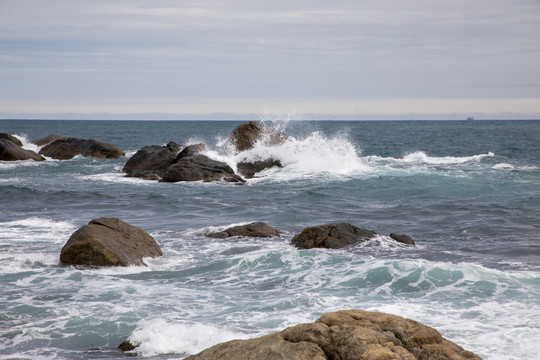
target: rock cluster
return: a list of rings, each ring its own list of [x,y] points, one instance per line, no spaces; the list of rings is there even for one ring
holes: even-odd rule
[[[369,230],[363,229],[347,223],[339,223],[335,224],[329,224],[310,227],[305,228],[302,232],[294,236],[291,242],[295,247],[303,249],[318,248],[322,248],[337,249],[365,242],[377,236],[376,232]],[[389,236],[395,241],[411,245],[415,245],[414,240],[406,235],[398,235],[393,233]]]
[[[280,332],[249,340],[235,340],[216,345],[197,354],[187,357],[186,360],[213,360],[222,359],[255,360],[261,359],[270,360],[294,359],[299,360],[416,360],[480,360],[479,357],[456,344],[442,337],[438,331],[421,323],[394,315],[360,310],[345,310],[323,314],[316,322],[296,325]]]
[[[91,221],[86,225],[77,230],[69,239],[61,251],[60,259],[62,263],[76,265],[105,266],[117,266],[144,265],[143,257],[155,257],[162,256],[162,252],[155,240],[145,230],[126,223],[116,218],[100,218]]]

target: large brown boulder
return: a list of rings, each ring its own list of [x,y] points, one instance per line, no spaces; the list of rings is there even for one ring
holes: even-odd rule
[[[178,153],[181,150],[182,146],[171,141],[165,146],[151,145],[153,146],[145,146],[135,153],[125,164],[122,171],[126,173],[128,177],[138,177],[150,180],[157,180],[161,178],[168,168],[175,160]]]
[[[170,166],[165,173],[160,181],[165,182],[196,181],[203,181],[207,182],[216,181],[221,181],[239,183],[245,183],[245,180],[239,176],[235,174],[231,167],[224,163],[211,159],[204,155],[200,155],[187,156],[182,158],[177,162]]]
[[[345,310],[325,314],[315,322],[293,326],[280,332],[249,340],[234,340],[216,345],[197,354],[187,357],[186,360],[213,360],[224,359],[247,360],[283,360],[287,359],[304,360],[458,360],[482,360],[477,355],[442,337],[438,331],[421,323],[395,315],[357,310]]]
[[[33,151],[25,149],[8,139],[0,138],[0,161],[8,161],[27,160],[31,159],[37,161],[44,161],[44,158]]]
[[[225,230],[218,232],[206,234],[206,236],[214,238],[225,238],[237,236],[252,237],[261,237],[265,238],[270,237],[277,237],[281,235],[282,231],[272,227],[263,222],[254,222],[245,225],[241,225],[225,229]]]
[[[19,139],[12,135],[7,133],[0,133],[0,139],[4,139],[8,140],[21,147],[23,146],[23,144]]]
[[[72,158],[77,155],[81,155],[86,157],[107,158],[118,158],[125,155],[124,151],[113,145],[99,140],[89,139],[68,138],[64,139],[58,139],[45,146],[40,150],[39,154],[59,160],[67,160]]]
[[[48,144],[56,140],[64,140],[65,138],[65,137],[55,134],[51,134],[46,137],[45,138],[33,141],[34,144],[39,146],[43,146]]]
[[[86,225],[77,230],[69,239],[61,251],[60,259],[62,263],[77,265],[104,266],[117,266],[144,265],[143,257],[155,257],[162,256],[162,252],[155,240],[143,229],[133,226],[115,218],[100,218],[91,221]]]

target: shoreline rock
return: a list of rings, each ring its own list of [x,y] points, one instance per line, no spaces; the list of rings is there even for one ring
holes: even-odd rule
[[[296,325],[280,332],[248,340],[234,340],[216,345],[194,355],[189,356],[184,360],[215,360],[222,359],[253,360],[262,359],[328,360],[332,359],[349,360],[357,359],[370,360],[430,360],[482,360],[477,355],[446,339],[436,330],[413,320],[394,315],[353,309],[327,313],[323,315],[315,322]]]
[[[66,138],[62,136],[55,134],[51,134],[46,137],[38,140],[33,141],[34,144],[38,146],[44,146],[51,143],[52,142],[58,140],[65,140]]]
[[[4,139],[8,140],[21,147],[23,147],[23,144],[19,139],[12,135],[7,133],[0,133],[0,139]]]
[[[73,233],[67,242],[61,250],[60,259],[62,263],[74,265],[105,266],[116,266],[145,265],[143,261],[143,257],[157,257],[162,256],[162,252],[155,240],[145,230],[126,223],[116,218],[100,218],[91,221]]]

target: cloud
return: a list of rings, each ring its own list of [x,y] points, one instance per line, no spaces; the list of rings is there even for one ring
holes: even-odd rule
[[[14,1],[0,0],[0,79],[4,85],[0,92],[0,97],[21,104],[25,102],[90,100],[98,104],[116,99],[119,104],[126,98],[146,99],[153,98],[180,99],[205,98],[214,103],[219,99],[277,99],[289,103],[311,101],[312,106],[350,99],[455,98],[540,98],[540,5],[537,1],[519,0],[510,3],[506,0],[452,1],[342,1],[330,2],[299,0],[294,2],[279,0],[266,4],[250,1],[109,1],[52,0],[47,2],[26,0]],[[248,111],[245,104],[242,100],[237,111]]]

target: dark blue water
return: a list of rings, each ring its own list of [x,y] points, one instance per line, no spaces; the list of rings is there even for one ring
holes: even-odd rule
[[[37,359],[112,358],[124,356],[114,348],[128,337],[140,344],[139,357],[181,358],[220,341],[266,334],[300,322],[314,321],[322,312],[352,308],[389,312],[411,318],[437,328],[445,336],[486,359],[534,358],[539,350],[540,324],[540,121],[431,121],[339,122],[277,121],[268,123],[289,134],[289,140],[279,147],[260,146],[238,155],[228,150],[226,138],[239,122],[213,121],[38,121],[0,120],[0,131],[15,134],[36,150],[29,142],[56,133],[65,136],[100,139],[124,149],[126,157],[112,160],[78,157],[68,161],[0,162],[0,357]],[[124,177],[121,170],[127,159],[142,147],[172,141],[182,144],[207,143],[207,156],[229,163],[272,156],[282,161],[283,169],[270,169],[244,186],[214,183],[161,183]],[[63,245],[77,228],[100,216],[114,216],[150,232],[164,252],[163,258],[148,260],[149,267],[82,269],[60,266],[58,256]],[[343,250],[297,250],[289,245],[292,236],[307,226],[344,221],[385,235],[393,232],[410,234],[418,244],[415,248],[396,246],[384,235],[364,246]],[[237,239],[219,240],[205,238],[204,232],[253,221],[264,221],[287,232],[283,237],[270,240]]]

